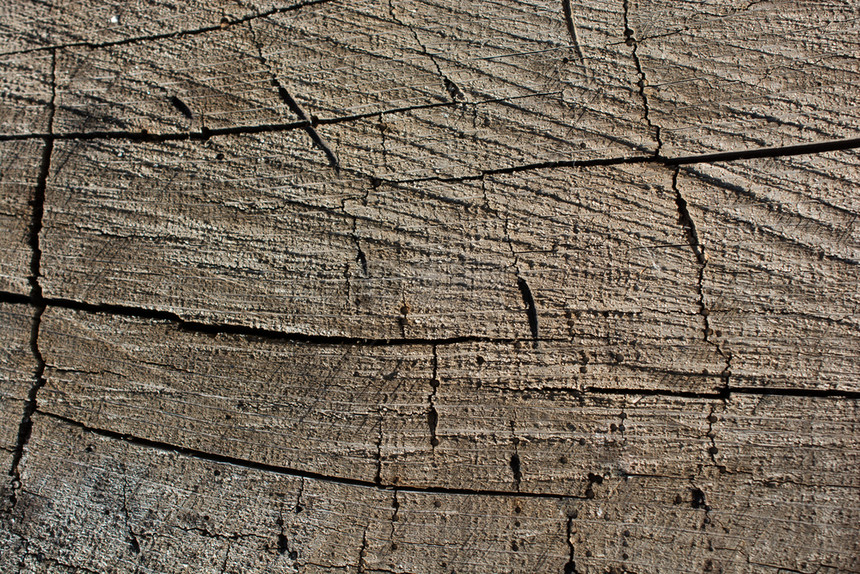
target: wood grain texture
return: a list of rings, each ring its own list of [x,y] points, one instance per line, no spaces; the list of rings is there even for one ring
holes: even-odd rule
[[[636,89],[636,73],[631,48],[622,43],[622,3],[591,3],[582,7],[583,43],[589,54],[587,62],[576,57],[563,22],[559,1],[533,6],[514,1],[494,3],[468,2],[446,7],[416,1],[391,4],[384,2],[337,2],[267,16],[203,35],[188,35],[100,48],[72,47],[57,51],[57,133],[121,130],[169,133],[288,123],[311,118],[335,124],[315,127],[344,167],[372,177],[403,179],[474,174],[489,168],[503,168],[535,162],[629,155],[657,147],[650,129],[643,121],[644,109]],[[513,33],[504,24],[519,21],[526,26]],[[428,21],[414,14],[439,14]]]
[[[857,79],[860,68],[857,40],[859,30],[858,7],[854,2],[712,1],[701,2],[649,1],[631,2],[629,17],[631,33],[644,76],[644,97],[648,100],[650,122],[659,127],[664,153],[669,156],[766,146],[782,146],[803,142],[857,136],[860,131]]]
[[[32,252],[30,241],[32,222],[32,203],[35,197],[45,143],[38,141],[0,141],[0,227],[3,231],[0,235],[0,291],[28,294],[30,290],[29,280]]]
[[[577,570],[584,572],[654,572],[668,570],[680,572],[852,572],[858,568],[856,526],[860,511],[854,491],[838,487],[764,484],[728,475],[710,476],[706,473],[701,476],[679,478],[646,477],[607,481],[599,486],[594,499],[582,503],[571,523],[572,545],[575,549]]]
[[[857,287],[860,282],[857,6],[848,1],[446,0],[174,1],[7,1],[0,9],[0,461],[0,573],[296,572],[641,574],[658,572],[812,574],[860,571],[860,348]]]
[[[581,47],[588,58],[578,58],[565,25],[561,1],[524,2],[508,1],[500,2],[391,2],[389,29],[404,25],[415,39],[405,51],[394,45],[393,50],[410,55],[410,64],[422,67],[421,84],[430,96],[459,105],[416,110],[401,114],[388,114],[372,121],[350,122],[320,129],[333,142],[361,142],[354,150],[344,146],[342,164],[364,172],[372,165],[378,177],[406,180],[428,177],[457,177],[532,163],[636,155],[656,149],[654,136],[644,121],[644,106],[637,93],[635,64],[630,47],[623,44],[623,7],[621,2],[592,2],[580,4],[577,16],[583,30]],[[293,79],[292,60],[272,59],[285,85],[297,85],[296,91],[308,99],[307,108],[321,117],[330,115],[326,88],[315,83],[317,76],[330,82],[330,75],[316,72]],[[428,83],[427,72],[436,76]],[[328,9],[341,11],[335,3]]]
[[[245,25],[239,29],[232,27],[206,34],[163,39],[141,44],[125,44],[103,49],[72,47],[58,51],[57,113],[56,133],[120,130],[164,133],[228,127],[249,124],[284,123],[295,120],[271,84],[271,75],[260,60],[252,37]]]
[[[298,7],[302,3],[267,1],[250,3],[218,0],[201,3],[185,0],[175,2],[103,0],[92,1],[73,0],[49,3],[7,0],[0,13],[0,33],[5,43],[0,54],[44,49],[75,44],[99,45],[145,41],[154,37],[203,33],[275,10],[287,10]]]
[[[0,137],[12,135],[22,136],[49,132],[50,103],[52,97],[52,84],[53,55],[49,53],[0,55]]]
[[[766,159],[713,166],[695,166],[680,173],[677,187],[689,201],[691,216],[696,223],[707,260],[703,270],[703,291],[714,341],[731,359],[732,381],[738,386],[807,388],[811,389],[857,391],[860,342],[857,319],[860,249],[860,227],[857,220],[857,187],[860,182],[857,154],[853,152],[831,153],[807,157]]]
[[[603,572],[608,570],[774,572],[786,569],[805,571],[849,571],[857,568],[857,541],[854,531],[860,508],[844,486],[764,483],[745,477],[708,470],[686,477],[592,475],[588,498],[536,499],[513,495],[471,494],[384,489],[303,478],[194,457],[174,450],[141,446],[81,430],[40,416],[24,468],[23,510],[7,526],[5,536],[27,546],[20,563],[22,571],[62,571],[73,566],[93,571],[145,569],[159,572],[179,562],[202,571],[248,570],[287,571],[484,572],[558,571]],[[113,541],[96,554],[91,549],[106,539]],[[56,531],[58,522],[70,527]],[[786,554],[787,543],[797,551]]]
[[[18,440],[19,427],[24,410],[24,403],[35,381],[36,361],[32,353],[30,342],[32,327],[33,311],[26,306],[0,303],[0,463],[7,472],[11,467],[14,454]],[[0,511],[6,511],[8,492],[6,479],[0,485],[0,493],[3,499]]]
[[[26,483],[27,514],[9,530],[27,540],[29,553],[23,558],[23,571],[59,571],[65,564],[97,571],[143,569],[154,571],[171,570],[177,562],[199,571],[407,572],[423,569],[472,572],[491,568],[509,573],[534,568],[560,571],[569,554],[564,529],[564,503],[554,500],[521,500],[489,495],[475,496],[397,491],[308,479],[193,458],[175,452],[145,448],[88,433],[41,416],[33,439],[34,455],[27,457]],[[70,525],[60,533],[52,530],[59,521]],[[105,545],[106,552],[92,553],[93,545]],[[463,532],[474,532],[470,541],[462,539]],[[56,504],[57,497],[67,497],[67,504]]]
[[[563,377],[563,368],[544,359],[570,350],[558,345],[541,354],[525,345],[426,345],[322,344],[186,332],[171,323],[50,309],[41,317],[47,384],[40,394],[40,409],[90,426],[225,456],[342,478],[402,486],[466,488],[477,483],[490,490],[584,495],[589,474],[608,473],[619,475],[689,475],[712,463],[736,473],[746,472],[763,481],[815,467],[814,484],[854,484],[842,464],[845,456],[857,456],[857,400],[733,395],[731,399],[652,396],[643,392],[659,389],[678,392],[689,376],[635,370],[635,380],[623,361],[575,363],[577,373]],[[804,461],[806,440],[834,440],[832,447],[818,444],[811,464],[785,464],[788,453]],[[792,428],[797,442],[759,442],[756,434],[781,436]],[[580,377],[602,386],[581,388],[569,384]],[[638,381],[643,393],[630,390]]]
[[[58,142],[48,186],[43,234],[42,283],[46,296],[166,310],[189,320],[241,324],[291,332],[368,338],[535,337],[518,282],[527,282],[539,314],[538,337],[593,336],[602,313],[622,316],[619,328],[636,329],[625,323],[651,319],[669,324],[648,338],[676,340],[675,352],[684,352],[714,372],[714,350],[704,342],[696,285],[698,270],[678,218],[669,170],[637,166],[560,170],[526,175],[492,176],[483,181],[445,184],[437,182],[375,187],[368,181],[333,175],[320,165],[321,153],[292,148],[285,155],[283,137],[306,138],[305,133],[221,136],[205,142],[128,143],[111,141]],[[300,227],[284,216],[293,212]],[[534,217],[547,220],[535,228]]]

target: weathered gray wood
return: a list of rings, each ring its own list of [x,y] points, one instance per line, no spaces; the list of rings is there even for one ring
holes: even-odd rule
[[[26,464],[25,515],[18,516],[25,528],[12,524],[9,531],[26,539],[25,570],[62,571],[62,566],[100,571],[133,569],[137,564],[145,571],[171,571],[179,564],[198,571],[357,572],[392,571],[485,571],[561,570],[568,557],[565,524],[566,503],[552,499],[523,499],[489,495],[406,492],[295,477],[192,458],[173,452],[141,447],[94,435],[41,416],[37,421]],[[58,523],[69,524],[61,532],[54,529]],[[61,497],[67,499],[63,505],[50,502]]]

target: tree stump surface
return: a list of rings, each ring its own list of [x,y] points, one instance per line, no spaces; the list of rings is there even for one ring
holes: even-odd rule
[[[860,7],[853,1],[457,0],[154,1],[7,1],[0,16],[0,460],[7,473],[0,490],[0,572],[250,572],[443,573],[860,572],[860,57]]]

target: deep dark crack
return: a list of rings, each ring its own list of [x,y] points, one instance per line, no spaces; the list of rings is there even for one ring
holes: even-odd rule
[[[24,404],[24,410],[18,431],[16,444],[9,473],[11,479],[10,500],[11,508],[17,504],[17,492],[21,485],[20,471],[19,467],[23,454],[32,434],[32,417],[37,408],[37,397],[39,390],[47,383],[44,377],[45,363],[38,342],[42,316],[46,308],[46,304],[39,279],[41,275],[41,254],[40,236],[42,229],[47,183],[50,173],[54,145],[53,134],[56,105],[56,75],[57,55],[55,49],[52,53],[50,81],[51,85],[51,99],[48,105],[48,124],[49,136],[45,138],[39,173],[36,184],[32,204],[32,216],[28,239],[31,250],[30,273],[29,279],[30,291],[29,304],[34,308],[30,337],[30,348],[35,364],[33,375],[33,381]]]

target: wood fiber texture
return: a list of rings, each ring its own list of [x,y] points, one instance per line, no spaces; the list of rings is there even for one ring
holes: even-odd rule
[[[0,466],[0,573],[128,572],[557,573],[860,573],[860,224],[859,7],[849,1],[475,0],[136,1],[7,1],[0,10]]]

